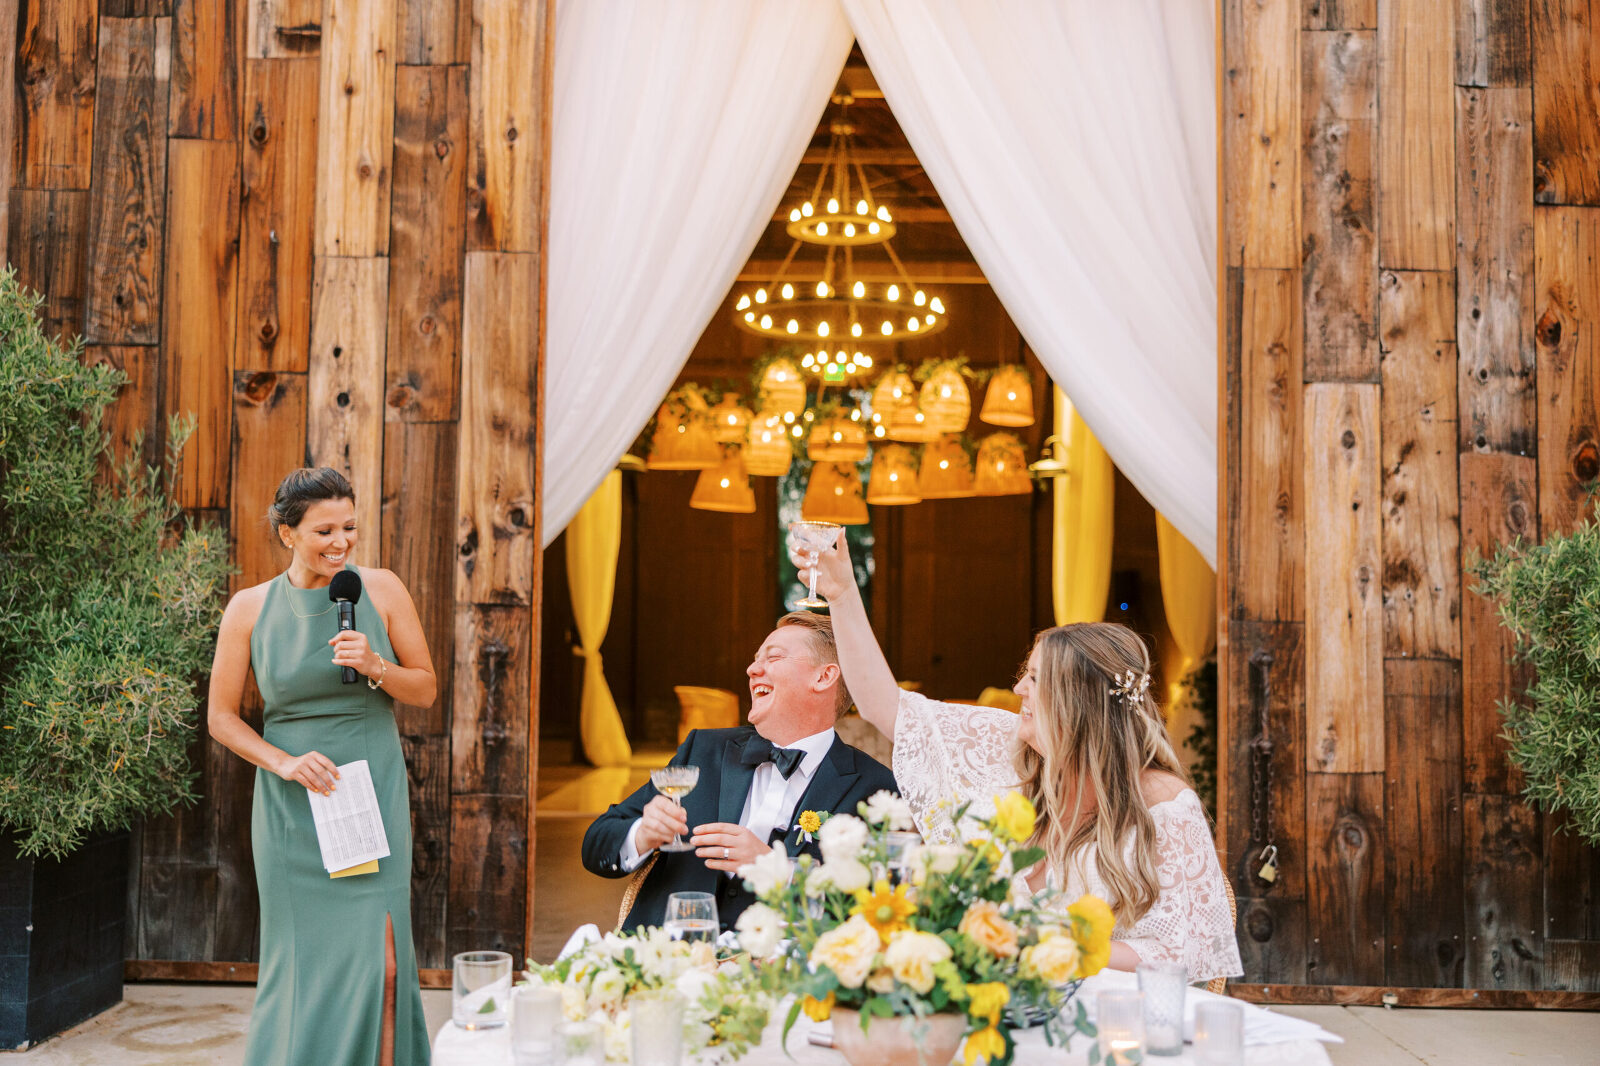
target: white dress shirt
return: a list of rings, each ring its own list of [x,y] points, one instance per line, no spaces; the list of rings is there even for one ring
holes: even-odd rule
[[[775,829],[788,829],[796,806],[837,738],[835,730],[831,727],[781,747],[803,750],[804,756],[790,777],[785,779],[775,764],[769,760],[757,766],[738,823],[747,828],[764,844]],[[636,819],[626,837],[621,850],[620,859],[623,870],[629,872],[637,868],[652,852],[639,853],[635,839],[643,819]]]

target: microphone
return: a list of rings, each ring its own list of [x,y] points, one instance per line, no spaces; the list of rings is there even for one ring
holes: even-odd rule
[[[329,598],[337,604],[340,632],[354,630],[354,605],[361,598],[362,584],[358,574],[350,570],[342,570],[333,576],[328,588]],[[356,683],[358,676],[354,667],[346,666],[342,668],[342,682],[347,685]]]

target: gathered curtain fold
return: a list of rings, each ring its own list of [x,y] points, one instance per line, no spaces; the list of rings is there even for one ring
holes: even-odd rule
[[[1185,661],[1182,668],[1186,671],[1212,651],[1217,643],[1216,574],[1197,549],[1159,512],[1156,517],[1160,577],[1163,605],[1169,629]]]
[[[1216,555],[1216,202],[1213,5],[1192,0],[1121,0],[1115,4],[1040,0],[841,0],[852,28],[892,111],[987,280],[1055,382],[1064,388],[1113,460],[1140,492],[1212,562]]]
[[[1063,392],[1055,390],[1055,433],[1061,442],[1068,473],[1055,481],[1052,541],[1052,590],[1056,625],[1103,621],[1109,591],[1114,527],[1114,468],[1109,456]]]
[[[605,676],[601,651],[612,609],[621,532],[621,472],[613,469],[579,511],[566,530],[566,567],[574,616],[579,638],[579,652],[585,660],[580,706],[580,736],[585,755],[593,765],[604,767],[629,765],[632,751],[615,701]]]
[[[669,388],[774,214],[835,87],[851,46],[850,31],[836,4],[761,0],[676,0],[667,4],[629,0],[560,0],[556,16],[547,276],[548,292],[543,529],[546,546],[561,532],[639,433]]]

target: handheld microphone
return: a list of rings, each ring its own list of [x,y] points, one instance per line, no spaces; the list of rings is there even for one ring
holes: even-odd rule
[[[362,592],[362,584],[358,574],[349,570],[343,570],[333,576],[328,588],[329,598],[337,604],[340,632],[354,630],[354,605],[360,599]],[[359,679],[354,667],[346,666],[342,668],[342,683],[353,684]]]

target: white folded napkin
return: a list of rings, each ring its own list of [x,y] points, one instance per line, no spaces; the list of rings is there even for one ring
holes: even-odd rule
[[[579,927],[569,938],[558,955],[558,960],[563,959],[576,952],[588,944],[600,941],[602,938],[597,926],[591,922]]]
[[[1252,1046],[1299,1040],[1313,1040],[1332,1043],[1344,1043],[1343,1038],[1312,1022],[1279,1014],[1263,1007],[1191,987],[1185,994],[1184,1019],[1185,1040],[1193,1041],[1196,1004],[1209,1001],[1237,1003],[1243,1011],[1245,1045]],[[1137,974],[1107,969],[1085,980],[1078,993],[1091,1019],[1095,1016],[1095,995],[1102,990],[1138,990]]]

